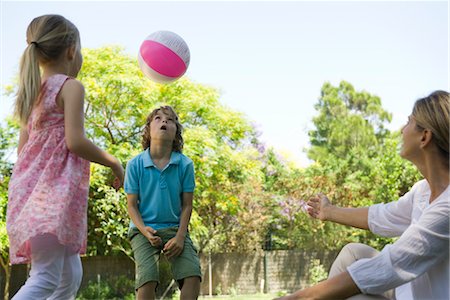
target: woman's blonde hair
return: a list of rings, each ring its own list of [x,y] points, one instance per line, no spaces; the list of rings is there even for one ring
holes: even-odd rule
[[[22,124],[26,124],[33,108],[37,101],[41,85],[41,77],[39,64],[44,64],[58,59],[66,49],[80,42],[79,32],[75,25],[60,15],[43,15],[32,20],[27,29],[26,35],[28,45],[24,51],[20,62],[19,81],[19,85],[15,105],[14,114]]]
[[[183,128],[175,111],[171,106],[162,106],[156,109],[155,109],[148,115],[145,126],[143,130],[142,141],[141,143],[144,150],[150,147],[151,144],[150,125],[156,115],[160,111],[164,112],[163,113],[172,117],[176,125],[176,131],[175,138],[173,144],[172,150],[181,153],[183,148],[184,142],[182,135]]]
[[[412,116],[414,116],[418,129],[429,129],[432,133],[432,139],[446,159],[449,160],[449,122],[450,98],[448,92],[439,90],[432,93],[427,97],[422,98],[416,101],[413,109]]]

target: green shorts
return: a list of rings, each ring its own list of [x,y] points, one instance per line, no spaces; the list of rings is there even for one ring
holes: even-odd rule
[[[134,255],[136,266],[136,281],[135,288],[138,289],[148,282],[153,281],[159,283],[159,263],[162,247],[160,248],[153,247],[148,239],[136,228],[132,226],[129,230],[128,236],[131,240],[131,244]],[[196,248],[194,246],[188,234],[187,234],[185,239],[183,252],[178,256],[169,260],[173,277],[179,284],[184,278],[197,276],[201,278],[201,272],[200,263]],[[157,230],[157,235],[161,237],[163,244],[167,243],[172,238],[177,234],[178,227],[171,227]]]

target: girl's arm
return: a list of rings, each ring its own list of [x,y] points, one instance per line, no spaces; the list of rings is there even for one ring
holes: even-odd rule
[[[20,130],[19,141],[17,153],[19,155],[21,152],[23,147],[26,143],[28,140],[28,130],[26,126],[22,125]]]
[[[65,133],[66,143],[69,150],[79,156],[85,159],[105,166],[110,167],[121,183],[123,182],[124,174],[123,168],[119,160],[107,152],[98,147],[88,139],[86,137],[84,127],[84,87],[78,80],[68,80],[62,88],[60,96],[62,97],[64,105]]]

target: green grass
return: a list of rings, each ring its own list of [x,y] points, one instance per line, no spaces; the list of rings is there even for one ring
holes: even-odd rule
[[[230,296],[226,295],[209,297],[210,296],[203,296],[199,297],[199,300],[206,300],[210,299],[215,300],[270,300],[280,296],[276,294],[252,294],[250,295],[240,295]]]

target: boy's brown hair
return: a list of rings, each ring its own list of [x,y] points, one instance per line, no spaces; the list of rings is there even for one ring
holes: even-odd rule
[[[181,153],[183,148],[184,142],[182,135],[183,128],[175,111],[171,106],[162,106],[156,109],[155,109],[148,115],[145,126],[143,130],[142,141],[141,143],[144,150],[150,147],[151,143],[150,129],[150,125],[156,115],[160,111],[164,112],[163,113],[172,117],[176,125],[176,131],[175,138],[173,142],[172,150]]]

